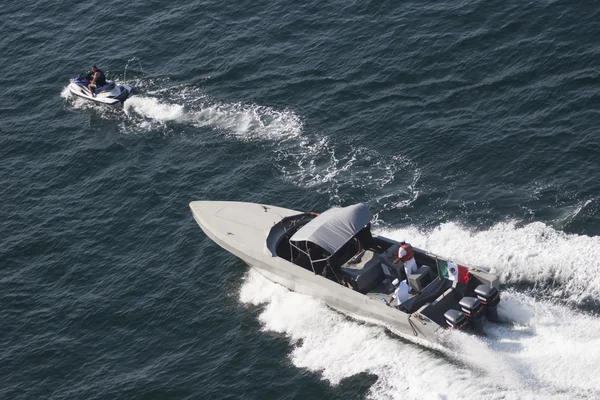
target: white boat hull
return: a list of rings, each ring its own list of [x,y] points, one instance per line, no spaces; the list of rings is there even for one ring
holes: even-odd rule
[[[417,337],[433,342],[437,340],[438,325],[426,319],[419,319],[413,314],[403,313],[379,300],[374,299],[298,266],[288,261],[272,255],[265,248],[265,240],[271,227],[283,217],[300,214],[298,211],[250,203],[224,202],[191,202],[190,207],[197,222],[206,234],[214,241],[226,250],[237,256],[268,279],[293,291],[311,296],[322,300],[331,307],[354,316],[358,316],[391,328],[396,332],[410,338]]]

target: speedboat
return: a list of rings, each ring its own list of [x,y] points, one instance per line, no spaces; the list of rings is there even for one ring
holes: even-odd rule
[[[94,90],[94,94],[93,96],[88,87],[92,75],[80,74],[71,81],[68,87],[70,92],[75,95],[94,102],[111,106],[122,106],[126,99],[132,95],[133,91],[133,87],[129,86],[122,86],[115,84],[117,83],[107,81],[105,85]]]
[[[193,216],[206,235],[226,250],[240,258],[268,279],[291,290],[318,298],[333,308],[354,317],[384,325],[403,336],[443,344],[440,333],[448,329],[466,330],[477,333],[487,321],[497,322],[497,306],[500,300],[498,289],[500,284],[497,276],[479,268],[460,265],[422,249],[413,248],[418,271],[409,275],[410,297],[397,307],[387,305],[394,288],[391,284],[395,278],[406,279],[402,274],[403,269],[393,263],[402,243],[371,233],[372,216],[366,204],[357,204],[340,208],[332,208],[320,214],[296,211],[284,208],[253,203],[216,201],[193,201],[190,205]]]

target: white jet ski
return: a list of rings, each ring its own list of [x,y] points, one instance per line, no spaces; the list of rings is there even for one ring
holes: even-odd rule
[[[126,99],[130,97],[133,93],[133,87],[129,86],[122,86],[118,85],[113,82],[106,81],[105,85],[96,89],[93,96],[88,88],[89,82],[90,84],[91,75],[80,74],[72,80],[68,87],[70,92],[75,95],[94,102],[111,106],[122,106]]]

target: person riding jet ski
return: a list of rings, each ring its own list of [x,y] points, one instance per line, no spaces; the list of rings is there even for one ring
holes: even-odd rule
[[[118,85],[114,82],[108,81],[103,71],[99,69],[95,64],[92,67],[93,72],[87,74],[85,73],[79,75],[72,79],[68,87],[70,93],[90,101],[111,106],[123,106],[124,102],[132,95],[134,89],[132,86]]]
[[[107,84],[106,83],[106,79],[103,71],[99,69],[96,65],[93,65],[92,68],[93,74],[89,74],[91,75],[89,81],[90,80],[88,87],[93,97],[95,97],[95,89],[98,87],[102,87]]]

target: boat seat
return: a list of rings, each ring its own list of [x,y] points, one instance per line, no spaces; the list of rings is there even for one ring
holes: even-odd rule
[[[354,289],[362,293],[366,293],[367,292],[379,284],[384,279],[384,274],[382,269],[380,256],[372,251],[366,249],[359,262],[353,264],[347,263],[341,267],[342,272],[345,277],[352,280]]]
[[[419,293],[432,281],[433,277],[431,273],[431,269],[428,265],[423,265],[418,268],[417,272],[410,275],[409,280],[410,287],[414,290]]]
[[[103,91],[109,91],[115,88],[115,83],[113,82],[108,82],[103,86],[95,89],[95,93],[99,93]]]
[[[435,279],[428,284],[419,294],[413,297],[403,304],[410,312],[414,312],[427,303],[433,303],[433,304],[442,299],[449,301],[450,299],[444,297],[444,294],[440,295],[440,293],[448,292],[449,290],[453,290],[452,282],[446,279],[440,280]],[[455,303],[459,303],[457,299]]]
[[[383,274],[383,278],[384,278],[382,282],[385,288],[390,292],[394,290],[392,283],[395,277],[395,275],[390,268],[385,262],[381,262],[381,267]]]

